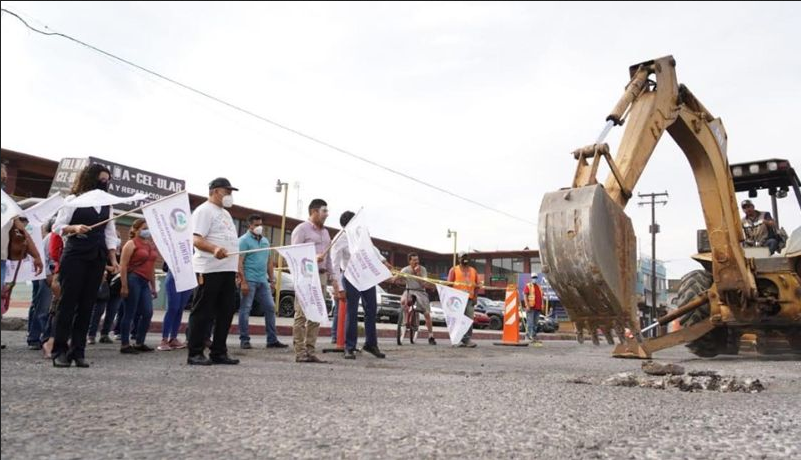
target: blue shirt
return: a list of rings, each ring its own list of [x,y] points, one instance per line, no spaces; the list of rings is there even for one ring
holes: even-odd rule
[[[243,255],[244,259],[244,272],[246,280],[250,282],[267,282],[267,263],[269,259],[271,251],[267,250]],[[259,241],[249,230],[239,238],[239,250],[242,251],[265,248],[270,248],[270,241],[264,236]]]

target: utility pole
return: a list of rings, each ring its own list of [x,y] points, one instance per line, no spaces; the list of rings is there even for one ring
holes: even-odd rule
[[[652,303],[650,311],[651,315],[649,323],[655,322],[657,318],[657,292],[656,287],[657,283],[656,264],[656,235],[661,230],[655,219],[655,208],[656,204],[666,205],[668,200],[656,201],[656,197],[669,197],[666,191],[663,193],[638,194],[639,198],[650,198],[650,201],[646,201],[638,203],[639,206],[650,205],[651,207],[652,220],[649,229],[651,236],[652,249],[651,254],[651,287]],[[657,334],[656,330],[653,333],[655,338]]]

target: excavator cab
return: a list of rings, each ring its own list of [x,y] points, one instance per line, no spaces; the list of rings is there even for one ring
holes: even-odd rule
[[[685,343],[693,353],[704,357],[737,350],[740,334],[751,330],[778,331],[788,337],[794,350],[801,346],[801,253],[790,252],[764,263],[746,254],[742,243],[746,240],[735,190],[769,190],[774,201],[792,190],[799,197],[797,176],[785,159],[729,166],[727,155],[727,135],[721,119],[714,117],[686,86],[678,83],[675,72],[676,62],[671,55],[630,66],[628,86],[606,119],[606,124],[596,142],[571,152],[577,163],[572,186],[545,194],[540,208],[538,227],[542,269],[576,327],[579,342],[588,334],[597,345],[601,334],[612,344],[615,333],[620,341],[613,354],[618,357],[649,358],[654,351]],[[678,308],[658,320],[646,330],[681,318],[683,329],[655,338],[644,340],[636,314],[636,239],[630,219],[623,211],[652,153],[665,131],[674,139],[690,164],[701,201],[706,228],[705,270],[692,271],[682,279]],[[616,156],[603,141],[612,127],[626,125]],[[598,166],[605,161],[611,172],[604,183],[597,181]]]

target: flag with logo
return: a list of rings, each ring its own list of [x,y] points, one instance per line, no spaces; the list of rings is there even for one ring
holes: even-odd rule
[[[15,217],[23,214],[22,210],[12,198],[2,189],[2,197],[0,201],[0,216],[1,222],[0,226],[3,227]],[[7,238],[7,233],[2,237]],[[4,244],[8,244],[7,240],[6,240]]]
[[[139,193],[129,196],[116,196],[99,189],[95,189],[68,200],[65,205],[74,208],[81,208],[109,206],[136,201],[146,200],[150,196],[145,193]]]
[[[197,282],[192,266],[193,244],[193,231],[190,216],[190,206],[187,193],[183,192],[143,208],[142,212],[146,220],[154,242],[162,257],[167,264],[175,281],[176,291],[181,292],[196,288]]]
[[[287,246],[276,248],[280,255],[284,258],[293,277],[295,298],[299,303],[306,318],[310,321],[319,323],[324,326],[330,325],[324,296],[323,296],[314,244],[308,243],[297,245]]]
[[[350,255],[350,260],[345,272],[346,279],[360,291],[365,291],[392,277],[391,273],[385,266],[372,242],[368,229],[363,218],[363,213],[359,211],[351,220],[344,229],[348,242]]]
[[[468,292],[441,285],[437,285],[442,310],[445,316],[447,326],[450,338],[452,344],[458,344],[473,324],[473,320],[464,314],[468,301]]]

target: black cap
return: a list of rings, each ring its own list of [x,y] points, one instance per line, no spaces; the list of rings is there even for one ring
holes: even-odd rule
[[[219,177],[221,178],[217,178],[210,182],[209,186],[209,190],[220,188],[224,188],[235,191],[239,191],[239,189],[232,186],[229,180],[225,178]]]

